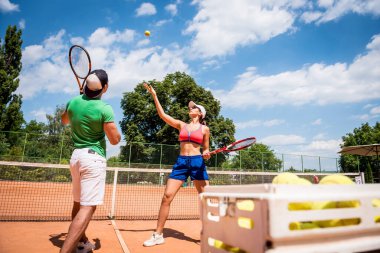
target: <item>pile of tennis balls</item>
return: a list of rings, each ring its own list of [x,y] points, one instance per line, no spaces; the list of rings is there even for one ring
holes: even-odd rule
[[[356,208],[360,206],[359,201],[355,200],[350,201],[327,201],[309,202],[289,203],[288,208],[290,210],[318,210],[334,208]],[[289,230],[299,230],[319,228],[324,228],[341,226],[356,225],[360,223],[360,218],[353,218],[351,219],[344,219],[322,220],[306,222],[292,222],[289,226]],[[300,177],[293,173],[285,172],[276,176],[272,181],[273,184],[283,184],[306,185],[312,185],[312,183],[306,179]],[[318,183],[322,185],[341,184],[345,185],[356,184],[348,177],[341,174],[333,174],[323,177]],[[230,246],[218,240],[214,240],[214,247],[217,248],[226,250],[227,252],[238,253],[244,253],[245,251],[236,247]],[[253,203],[250,199],[249,201],[244,201],[240,203],[239,209],[250,211],[253,209]],[[246,228],[253,228],[253,224],[246,222],[239,222],[239,225]],[[372,206],[380,208],[380,199],[373,199]],[[375,219],[376,224],[380,222],[380,216],[376,216]]]
[[[288,207],[289,210],[317,210],[337,208],[356,208],[360,206],[359,201],[355,200],[351,201],[326,201],[310,202],[294,203],[290,203]],[[360,218],[353,218],[351,219],[344,219],[322,220],[306,222],[292,222],[289,226],[289,230],[298,230],[318,228],[322,228],[342,226],[355,225],[360,223]],[[290,184],[307,185],[311,185],[312,183],[305,179],[301,178],[296,175],[292,173],[281,173],[274,178],[272,182],[274,184]],[[341,174],[333,174],[323,177],[318,183],[322,185],[341,184],[355,184],[349,177]]]

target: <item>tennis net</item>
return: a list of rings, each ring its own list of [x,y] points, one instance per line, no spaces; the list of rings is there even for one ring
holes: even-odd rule
[[[69,165],[4,161],[0,161],[0,221],[60,221],[71,220],[72,195],[71,190],[71,181]],[[106,186],[104,204],[98,206],[93,218],[98,220],[111,218],[116,219],[138,220],[157,219],[161,200],[164,192],[166,180],[172,169],[132,168],[108,167],[106,175]],[[184,182],[172,203],[168,219],[199,219],[199,203],[197,192],[191,182]],[[273,178],[280,172],[254,172],[232,171],[208,171],[211,185],[228,185],[251,184],[271,183]],[[294,173],[311,181],[314,174],[321,178],[330,173]],[[344,173],[352,178],[360,175],[357,173]]]

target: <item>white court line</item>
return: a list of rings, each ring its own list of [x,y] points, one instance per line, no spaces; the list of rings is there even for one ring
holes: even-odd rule
[[[122,248],[124,253],[130,253],[130,252],[124,240],[123,239],[121,234],[116,224],[115,220],[111,220],[111,222],[117,237]]]

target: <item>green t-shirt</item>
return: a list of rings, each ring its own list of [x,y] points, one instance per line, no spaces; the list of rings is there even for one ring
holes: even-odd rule
[[[91,99],[84,95],[80,95],[70,100],[67,104],[66,108],[69,117],[72,130],[72,139],[76,148],[90,148],[97,152],[100,156],[106,157],[106,148],[105,133],[103,127],[103,123],[108,122],[114,122],[114,114],[111,106],[99,99]]]

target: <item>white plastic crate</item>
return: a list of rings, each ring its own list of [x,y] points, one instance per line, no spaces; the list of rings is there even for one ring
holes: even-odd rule
[[[264,252],[268,253],[303,252],[362,252],[380,249],[380,222],[375,223],[375,217],[380,216],[380,207],[373,206],[372,201],[380,198],[380,184],[351,185],[284,185],[262,184],[261,185],[217,186],[207,186],[204,193],[200,194],[201,204],[202,234],[201,239],[201,253],[217,253],[236,252],[257,253]],[[355,201],[360,204],[355,208],[339,208],[316,210],[288,210],[289,203],[302,202],[321,202],[323,201]],[[298,230],[290,230],[289,226],[295,222],[303,222],[329,220],[355,219],[361,222],[345,226],[330,227]]]

